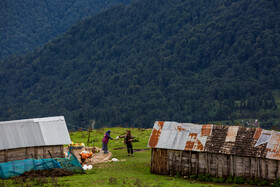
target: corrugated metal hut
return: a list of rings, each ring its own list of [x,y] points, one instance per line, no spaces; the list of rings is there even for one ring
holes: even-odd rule
[[[235,177],[240,176],[252,179],[257,178],[271,180],[278,179],[280,174],[280,167],[279,163],[280,157],[280,133],[275,131],[270,131],[259,128],[250,128],[235,126],[211,125],[213,124],[201,125],[187,123],[167,122],[156,121],[154,125],[148,146],[152,148],[151,169],[151,173],[175,175],[179,173],[183,176],[197,175],[201,173],[205,174],[209,174],[215,177],[226,177],[231,176]]]
[[[36,159],[41,158],[60,157],[64,157],[63,144],[71,144],[71,142],[65,120],[63,116],[59,116],[57,117],[53,117],[32,119],[18,120],[12,121],[0,122],[0,163],[5,162],[17,160],[22,160],[30,158],[34,158]]]

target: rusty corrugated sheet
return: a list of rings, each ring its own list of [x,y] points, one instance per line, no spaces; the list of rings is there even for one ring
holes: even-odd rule
[[[166,122],[157,122],[159,121],[155,122],[154,126],[149,142],[148,146],[154,148],[174,149],[179,150],[185,150],[202,151],[204,150],[206,141],[208,136],[211,135],[212,129],[212,125],[197,125],[189,123]]]
[[[280,152],[279,148],[280,142],[280,133],[278,132],[272,131],[271,135],[270,140],[269,140],[266,148],[267,152],[266,158],[275,159],[280,160]]]
[[[154,148],[194,151],[204,151],[212,153],[231,154],[243,156],[260,157],[280,160],[280,133],[275,131],[264,130],[260,128],[250,128],[235,126],[230,126],[214,125],[210,124],[206,125],[200,125],[188,123],[164,122],[156,121],[149,142],[148,146]]]

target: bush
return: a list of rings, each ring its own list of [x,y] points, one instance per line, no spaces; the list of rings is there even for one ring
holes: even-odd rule
[[[258,184],[258,186],[269,186],[271,184],[269,182],[265,180],[261,180]]]
[[[197,175],[192,175],[191,174],[190,179],[197,179]]]
[[[273,183],[272,186],[275,187],[279,187],[280,185],[280,179],[276,179]]]
[[[229,176],[226,180],[225,182],[228,183],[233,183],[234,181],[233,177],[231,176]]]
[[[243,178],[244,177],[238,176],[240,177],[235,177],[234,179],[234,183],[239,184],[244,184],[245,182]]]
[[[198,180],[203,181],[211,181],[211,175],[210,174],[204,175],[206,174],[199,174],[198,176]]]
[[[212,177],[212,181],[216,183],[221,183],[225,182],[225,179],[222,177],[220,177],[216,178]]]

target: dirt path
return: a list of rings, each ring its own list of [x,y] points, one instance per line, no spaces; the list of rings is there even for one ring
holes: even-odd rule
[[[98,163],[107,162],[112,159],[113,156],[111,152],[107,153],[109,154],[104,154],[102,150],[101,149],[101,148],[94,147],[98,150],[98,153],[94,153],[92,157],[93,158],[88,158],[82,165],[86,164],[87,165],[93,165]],[[80,162],[81,163],[80,157],[79,153],[85,150],[89,150],[94,148],[91,147],[84,147],[86,148],[76,149],[72,149],[72,150],[74,154],[78,159]],[[68,152],[68,148],[65,148],[65,151]]]

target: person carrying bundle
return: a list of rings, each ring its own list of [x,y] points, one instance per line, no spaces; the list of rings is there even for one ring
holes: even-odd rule
[[[131,134],[132,133],[128,130],[126,135],[120,136],[118,137],[120,138],[124,138],[124,144],[128,145],[127,146],[128,157],[129,156],[131,156],[129,155],[133,156],[133,149],[132,142],[134,138]]]

